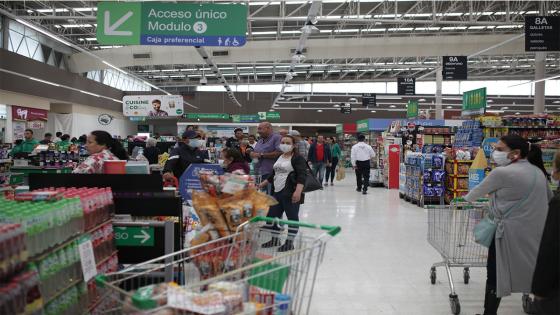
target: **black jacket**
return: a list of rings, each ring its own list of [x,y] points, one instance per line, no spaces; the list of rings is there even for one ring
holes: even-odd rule
[[[549,209],[539,249],[535,270],[533,276],[532,293],[538,296],[547,297],[555,301],[557,307],[559,306],[560,298],[560,194],[557,192],[554,197],[549,203]]]
[[[297,184],[305,185],[307,173],[307,162],[303,157],[298,154],[294,154],[291,159],[291,163],[294,170],[288,176],[286,183],[285,190],[291,194],[295,191]],[[272,173],[267,179],[269,183],[273,186],[275,173],[273,169]],[[304,193],[302,193],[300,204],[304,204]],[[274,186],[273,189],[274,192]]]
[[[146,158],[148,160],[149,164],[157,164],[158,162],[158,157],[161,153],[158,147],[146,147],[148,148],[144,149],[143,154]]]
[[[180,178],[184,171],[193,163],[204,163],[204,153],[198,149],[194,149],[185,144],[181,143],[177,148],[172,149],[170,156],[166,163],[164,168],[164,172],[173,172],[175,177]]]
[[[315,140],[310,146],[308,153],[308,161],[312,163],[322,162],[326,163],[331,162],[332,158],[331,155],[331,151],[330,147],[327,143],[323,143],[323,161],[317,161],[317,156],[316,152],[317,148],[317,143]]]

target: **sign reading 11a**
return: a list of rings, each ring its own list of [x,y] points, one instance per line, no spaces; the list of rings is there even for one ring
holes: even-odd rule
[[[141,2],[120,2],[100,1],[98,5],[97,22],[97,39],[100,44],[113,45],[150,45],[173,46],[224,46],[233,47],[246,45],[247,5],[232,3],[223,4],[201,3],[195,3]]]

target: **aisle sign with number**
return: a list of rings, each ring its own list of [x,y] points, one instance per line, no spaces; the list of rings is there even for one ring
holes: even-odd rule
[[[486,107],[487,103],[487,99],[486,88],[481,88],[473,90],[464,92],[463,94],[462,111],[462,115],[465,116],[480,114],[484,114]]]

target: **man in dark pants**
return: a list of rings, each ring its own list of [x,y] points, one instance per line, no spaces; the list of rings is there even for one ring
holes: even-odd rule
[[[356,191],[362,191],[363,195],[367,194],[367,190],[369,185],[370,169],[370,160],[375,157],[375,153],[372,147],[365,143],[365,136],[361,134],[357,136],[359,142],[352,147],[351,152],[351,162],[354,169],[356,173],[357,187]]]

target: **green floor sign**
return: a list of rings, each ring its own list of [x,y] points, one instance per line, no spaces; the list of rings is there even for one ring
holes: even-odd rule
[[[114,229],[116,246],[154,246],[154,227],[135,227],[115,226]]]
[[[139,45],[200,46],[224,46],[233,47],[246,45],[247,5],[232,3],[227,4],[197,3],[139,2],[119,2],[103,1],[98,3],[97,24],[97,39],[100,44],[113,45]]]

